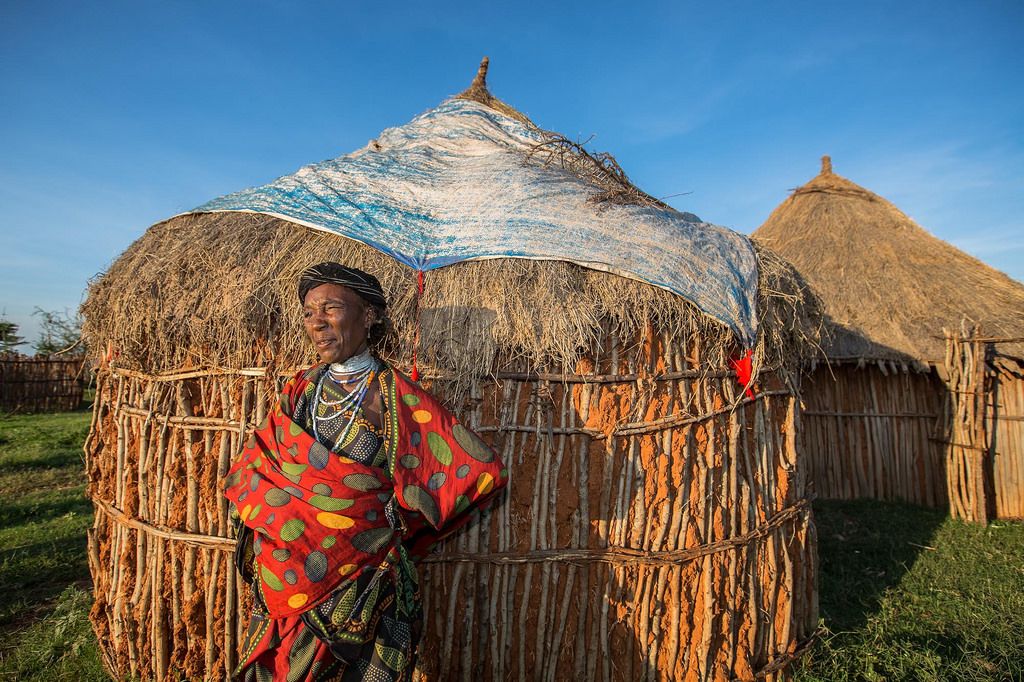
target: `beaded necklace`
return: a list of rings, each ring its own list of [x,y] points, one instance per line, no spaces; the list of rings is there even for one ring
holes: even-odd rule
[[[318,380],[311,407],[313,432],[314,438],[322,443],[318,429],[317,422],[327,422],[339,416],[347,410],[351,410],[351,415],[345,426],[339,434],[331,450],[337,452],[346,438],[355,421],[356,416],[378,368],[378,362],[368,350],[341,363],[333,363]],[[355,383],[355,387],[340,400],[334,401],[326,400],[323,396],[324,381],[328,376],[339,385]],[[320,405],[335,408],[333,412],[320,417],[318,413]]]

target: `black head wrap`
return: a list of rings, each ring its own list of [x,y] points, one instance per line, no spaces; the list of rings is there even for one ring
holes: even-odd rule
[[[298,295],[300,303],[304,303],[305,297],[311,289],[323,284],[337,284],[350,288],[368,303],[381,309],[385,309],[388,305],[378,278],[359,269],[347,267],[335,262],[323,262],[309,268],[300,275],[298,286]]]

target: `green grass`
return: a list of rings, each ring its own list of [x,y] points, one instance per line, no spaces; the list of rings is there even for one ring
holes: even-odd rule
[[[88,581],[89,576],[85,549],[85,532],[91,523],[92,509],[86,497],[81,446],[89,426],[89,413],[77,413],[0,417],[0,586],[0,629],[15,624],[56,597],[71,583]]]
[[[1024,680],[1024,523],[997,522],[985,528],[954,522],[938,511],[875,501],[845,502],[817,501],[814,506],[819,537],[822,636],[798,667],[794,682]],[[78,682],[106,679],[87,616],[91,602],[84,536],[93,516],[85,492],[81,450],[90,417],[86,412],[0,418],[0,597],[0,680],[71,680]]]
[[[23,680],[106,680],[87,618],[91,601],[85,537],[92,520],[92,508],[85,496],[85,479],[81,447],[88,429],[90,415],[86,412],[0,417],[0,586],[0,632],[5,637],[0,644],[0,678]]]
[[[796,682],[892,681],[899,680],[1024,680],[1024,523],[996,522],[985,528],[950,520],[941,512],[903,505],[870,501],[848,502],[815,502],[820,562],[820,606],[824,628],[822,636],[797,673]]]
[[[72,682],[107,682],[109,678],[104,670],[95,638],[87,616],[92,602],[91,593],[71,585],[64,591],[46,616],[16,633],[12,641],[3,646],[3,658],[0,662],[0,679],[39,682],[58,680]]]

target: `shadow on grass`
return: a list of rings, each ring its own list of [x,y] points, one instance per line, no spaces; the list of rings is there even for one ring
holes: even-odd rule
[[[64,448],[70,450],[76,454],[81,454],[81,449],[85,439],[88,434],[88,428],[74,431],[63,435],[56,439],[54,446],[60,448]]]
[[[80,456],[80,452],[72,449],[69,453],[68,449],[60,449],[41,456],[34,456],[30,458],[10,459],[0,462],[0,474],[27,472],[62,468],[68,466],[69,462],[75,462],[75,458]]]
[[[818,533],[819,570],[819,603],[821,616],[831,632],[851,631],[862,627],[870,615],[876,612],[885,591],[897,585],[921,552],[931,547],[932,538],[947,516],[946,511],[928,509],[905,504],[872,500],[842,501],[820,500],[814,502],[815,522]]]
[[[34,501],[27,501],[8,504],[0,504],[0,527],[10,527],[42,520],[47,520],[71,514],[75,514],[92,517],[93,509],[91,503],[84,496],[69,497]]]
[[[30,682],[51,682],[65,680],[76,682],[109,682],[109,677],[104,670],[99,650],[87,616],[93,599],[87,590],[80,587],[69,587],[62,591],[51,612],[22,631],[11,633],[0,642],[0,678]]]
[[[84,538],[57,543],[46,542],[3,552],[3,564],[0,568],[0,579],[6,587],[0,598],[0,632],[24,626],[34,621],[42,611],[47,611],[53,600],[70,584],[85,585],[89,583],[88,565]]]
[[[69,548],[65,551],[51,555],[50,559],[31,557],[22,561],[12,570],[0,570],[0,574],[7,586],[4,596],[0,600],[0,632],[22,627],[33,622],[50,608],[54,599],[69,585],[90,586],[87,558],[83,541],[81,547]]]
[[[82,573],[82,568],[88,568],[85,552],[85,539],[72,535],[66,538],[44,541],[0,551],[0,574],[8,587],[29,588],[54,584],[57,594],[63,589],[66,583],[59,581],[54,582],[56,577],[69,577],[73,580],[86,579],[89,573]],[[0,596],[0,605],[5,600]]]

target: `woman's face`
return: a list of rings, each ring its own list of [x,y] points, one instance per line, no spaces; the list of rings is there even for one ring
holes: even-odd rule
[[[375,318],[375,312],[359,295],[349,288],[335,284],[322,284],[310,290],[306,295],[303,306],[303,316],[306,332],[323,363],[342,362],[366,349],[368,331]]]

